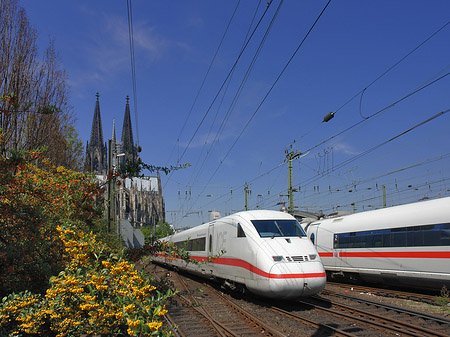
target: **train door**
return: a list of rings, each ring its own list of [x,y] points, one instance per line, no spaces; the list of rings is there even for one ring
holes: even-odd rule
[[[207,238],[207,248],[206,246],[207,252],[207,257],[212,257],[214,254],[214,248],[215,250],[214,243],[214,225],[209,225],[208,229]],[[214,275],[214,267],[212,263],[205,263],[202,268],[202,272],[206,275]]]
[[[311,242],[313,243],[317,250],[317,240],[316,240],[318,232],[318,228],[319,228],[318,224],[311,224],[308,229],[308,236]]]
[[[314,245],[323,263],[324,267],[336,267],[336,253],[334,247],[334,235],[329,231],[325,229],[321,228],[320,223],[315,224],[311,224],[308,230],[308,236],[311,241]]]
[[[207,255],[208,257],[212,257],[214,254],[214,225],[209,225],[208,230],[208,248]]]

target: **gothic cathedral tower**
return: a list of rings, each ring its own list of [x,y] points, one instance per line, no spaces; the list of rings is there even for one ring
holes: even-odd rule
[[[86,148],[85,171],[93,172],[100,175],[105,175],[108,169],[107,154],[107,147],[103,140],[103,135],[99,102],[99,92],[96,95],[97,98],[95,106],[94,115],[91,132],[90,142],[87,142]]]
[[[127,95],[126,100],[125,114],[124,116],[122,134],[121,142],[122,148],[123,153],[125,154],[124,161],[130,163],[135,163],[137,160],[137,153],[133,138],[129,102],[129,98]]]

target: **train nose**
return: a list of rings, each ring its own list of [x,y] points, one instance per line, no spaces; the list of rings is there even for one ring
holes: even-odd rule
[[[305,273],[304,286],[304,291],[303,296],[310,296],[315,294],[321,291],[325,287],[326,283],[326,274],[321,263],[319,261],[314,263],[308,263],[304,269]]]
[[[303,264],[304,280],[304,289],[303,296],[310,296],[315,294],[321,291],[325,287],[326,283],[326,274],[322,264],[319,262],[311,262]]]
[[[272,266],[270,273],[270,290],[272,297],[281,298],[288,298],[293,299],[312,295],[318,292],[324,288],[326,280],[325,273],[322,264],[319,262],[311,262],[307,263],[278,263]]]

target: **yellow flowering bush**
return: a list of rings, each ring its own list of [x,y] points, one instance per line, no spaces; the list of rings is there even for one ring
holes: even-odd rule
[[[43,151],[11,152],[7,155],[0,152],[0,336],[43,336],[47,337],[78,336],[82,334],[93,334],[129,336],[169,335],[161,319],[167,312],[164,306],[165,300],[174,295],[172,291],[158,291],[150,278],[135,268],[124,256],[117,243],[114,234],[106,232],[102,223],[102,190],[91,176],[52,165],[48,160],[42,159]],[[0,149],[4,144],[4,138],[0,129]]]
[[[44,336],[77,336],[81,334],[104,334],[111,335],[122,334],[132,336],[170,335],[162,330],[163,324],[161,320],[167,311],[162,303],[173,294],[170,290],[164,294],[159,293],[148,277],[137,271],[134,265],[111,252],[92,232],[87,234],[68,225],[64,227],[58,226],[59,237],[63,241],[67,263],[65,270],[50,279],[50,287],[43,296],[26,292],[5,297],[0,306],[0,333],[8,331],[11,336],[39,335]]]

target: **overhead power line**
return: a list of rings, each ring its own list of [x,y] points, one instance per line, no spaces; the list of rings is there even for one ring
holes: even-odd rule
[[[354,99],[365,92],[365,90],[366,90],[376,82],[383,77],[389,72],[421,47],[430,40],[441,31],[450,24],[450,20],[441,27],[422,42],[414,48],[404,56],[385,71],[370,83],[363,89],[357,93],[353,96],[335,111],[335,113],[339,111],[340,110]]]
[[[137,144],[140,145],[139,138],[139,132],[138,113],[137,100],[136,77],[135,63],[134,42],[133,22],[132,13],[132,7],[131,0],[127,0],[127,15],[128,21],[129,41],[130,53],[131,69],[132,81],[133,93],[133,97],[135,116],[135,122],[136,134]]]
[[[366,155],[387,144],[402,136],[431,121],[437,118],[442,116],[450,111],[450,109],[448,109],[438,113],[423,121],[410,128],[391,138],[355,156],[344,161],[337,165],[332,169],[328,172],[332,172]],[[317,176],[309,179],[303,182],[302,185],[308,184],[320,178],[322,176]]]
[[[169,156],[168,161],[169,161],[176,147],[178,146],[180,138],[184,130],[193,110],[194,106],[195,106],[201,92],[208,76],[217,56],[221,46],[223,42],[228,31],[232,21],[237,11],[238,7],[241,1],[239,0],[236,5],[232,15],[223,34],[214,54],[200,86],[195,97],[190,109],[189,110],[183,125],[177,137],[177,141],[172,150]]]
[[[281,71],[268,91],[254,112],[241,131],[241,132],[229,149],[212,175],[209,180],[208,184],[213,178],[224,161],[228,156],[232,150],[244,133],[253,119],[272,91],[286,70],[313,29],[327,8],[331,1],[329,0],[304,37]]]
[[[270,7],[271,1],[266,8],[247,41],[236,59],[233,65],[229,71],[227,75],[210,105],[202,118],[186,146],[177,161],[177,165],[180,163],[184,155],[191,144],[196,135],[211,109],[218,97],[220,93],[223,89],[229,78],[233,72],[237,65],[246,48],[249,44],[254,35]],[[173,170],[169,175],[165,185],[169,182],[172,176]]]
[[[286,70],[302,46],[328,7],[332,0],[329,0],[320,13],[298,46],[285,65],[264,97],[242,130],[240,134],[220,162],[218,166],[211,176],[206,185],[209,185],[215,175],[218,171],[224,161],[230,153],[241,137],[255,116],[270,94]],[[281,3],[277,10],[278,13]],[[201,195],[202,191],[199,195]]]
[[[380,110],[352,125],[338,133],[309,148],[307,151],[310,151],[318,147],[350,130],[357,126],[378,115],[384,112],[393,107],[404,100],[441,80],[450,75],[450,72],[447,73],[429,83],[423,85],[404,96],[388,106]]]

